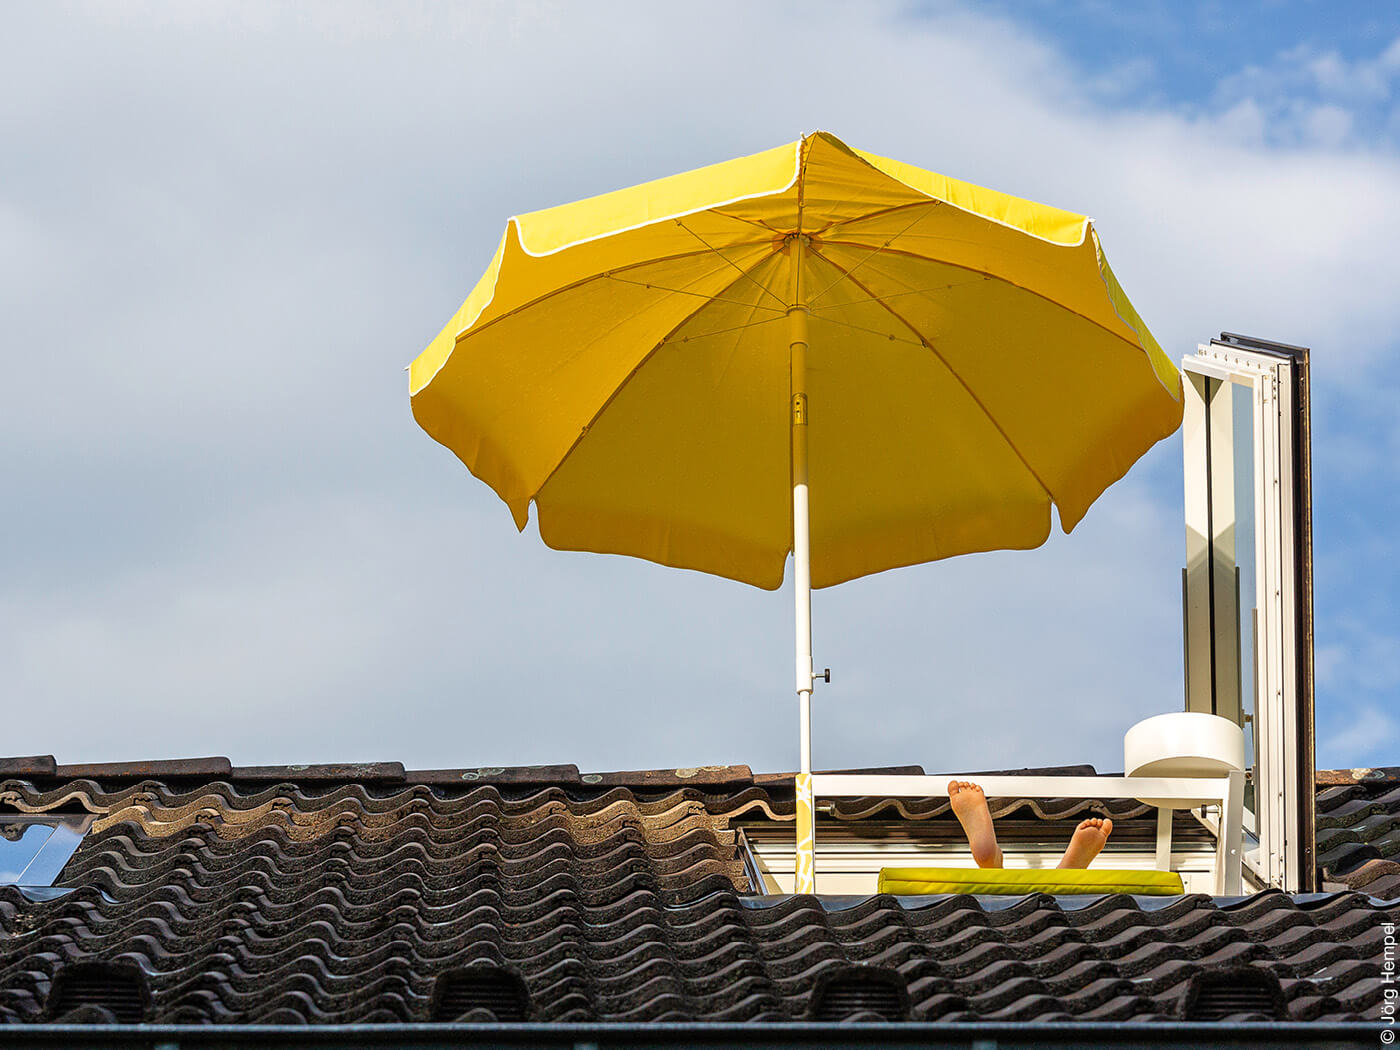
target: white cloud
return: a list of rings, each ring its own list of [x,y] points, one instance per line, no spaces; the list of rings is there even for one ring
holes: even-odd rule
[[[1369,763],[1394,765],[1396,749],[1400,744],[1400,724],[1384,711],[1373,706],[1367,706],[1361,710],[1351,722],[1322,740],[1318,749],[1318,768],[1355,768]]]
[[[1334,690],[1383,697],[1396,695],[1400,690],[1400,636],[1353,618],[1340,618],[1334,628],[1344,641],[1325,647],[1317,668],[1319,683]]]
[[[1396,82],[1400,75],[1400,36],[1373,56],[1349,60],[1334,50],[1319,50],[1308,42],[1282,51],[1270,63],[1250,65],[1223,79],[1214,90],[1214,103],[1223,109],[1247,105],[1269,116],[1257,130],[1264,140],[1290,146],[1373,149],[1383,141],[1394,147],[1391,124],[1396,111]]]

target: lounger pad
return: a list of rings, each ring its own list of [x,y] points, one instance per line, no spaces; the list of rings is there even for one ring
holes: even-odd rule
[[[1122,893],[1140,895],[1181,895],[1185,890],[1179,874],[1154,870],[1096,869],[989,869],[944,867],[940,868],[883,868],[879,873],[878,892],[896,895],[916,895],[950,893],[1023,895],[1031,893],[1072,894]]]

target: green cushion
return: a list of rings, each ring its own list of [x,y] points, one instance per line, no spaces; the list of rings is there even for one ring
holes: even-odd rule
[[[1096,869],[996,869],[943,867],[939,868],[883,868],[879,873],[878,892],[896,895],[915,895],[953,893],[974,894],[1095,894],[1118,893],[1141,895],[1181,895],[1185,890],[1179,873],[1154,870]]]

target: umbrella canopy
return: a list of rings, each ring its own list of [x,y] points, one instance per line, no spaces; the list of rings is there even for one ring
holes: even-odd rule
[[[984,189],[848,147],[832,135],[818,133],[778,149],[510,220],[491,266],[456,314],[411,367],[412,408],[418,422],[500,495],[523,530],[534,500],[542,538],[550,547],[630,555],[776,589],[793,543],[788,309],[799,298],[807,306],[812,585],[820,588],[893,567],[975,551],[1039,546],[1049,535],[1051,502],[1068,532],[1098,496],[1181,420],[1180,378],[1117,285],[1088,218]]]
[[[1052,502],[1068,532],[1105,488],[1182,419],[1181,380],[1118,286],[1087,218],[976,187],[848,147],[821,132],[785,147],[511,220],[491,265],[460,309],[409,369],[413,412],[421,425],[500,495],[523,531],[533,500],[543,540],[555,548],[625,554],[777,589],[792,552],[796,623],[795,679],[800,711],[796,889],[814,890],[814,816],[811,779],[811,590],[894,567],[976,551],[1039,546],[1049,535]]]

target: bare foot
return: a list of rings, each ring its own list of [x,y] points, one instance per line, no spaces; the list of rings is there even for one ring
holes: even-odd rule
[[[1072,839],[1057,868],[1086,868],[1100,852],[1109,838],[1113,826],[1110,818],[1089,818],[1080,823],[1073,834]]]
[[[950,781],[948,791],[952,808],[968,838],[974,860],[981,868],[1001,868],[1003,864],[1002,852],[997,844],[992,818],[982,789],[974,783],[965,781]]]

